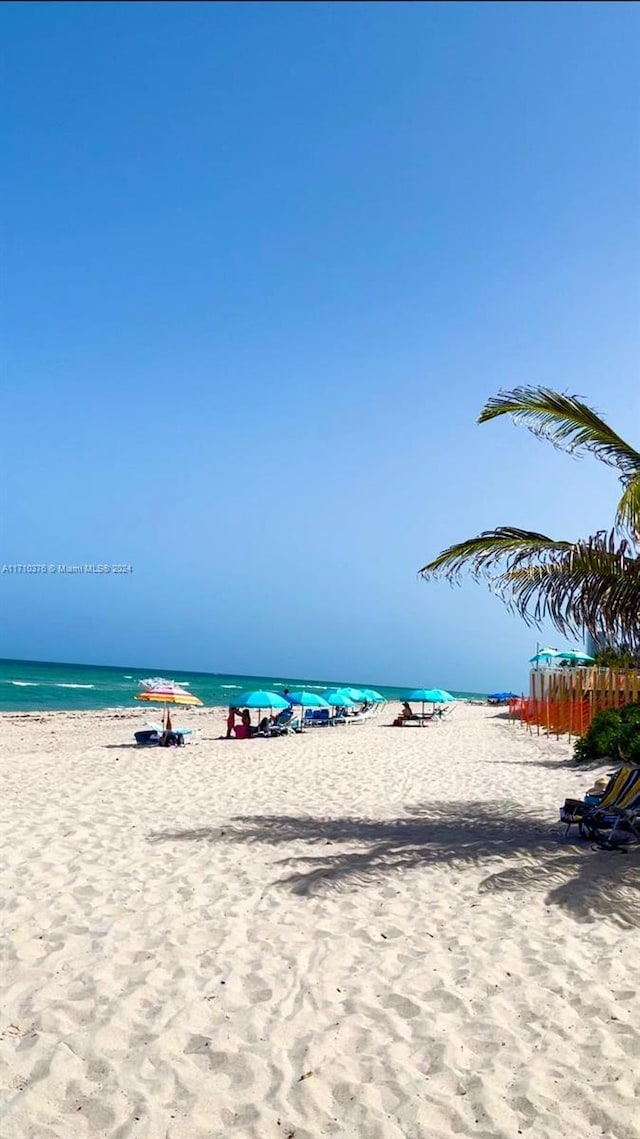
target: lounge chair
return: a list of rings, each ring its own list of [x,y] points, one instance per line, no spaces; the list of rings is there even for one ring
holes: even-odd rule
[[[330,709],[326,708],[308,708],[304,714],[304,724],[307,726],[326,726],[330,725],[331,719]]]
[[[275,737],[293,733],[300,730],[300,721],[296,718],[294,719],[293,709],[289,708],[282,711],[271,724],[264,734],[267,736]]]
[[[155,729],[146,729],[134,733],[137,746],[159,746],[163,732]],[[187,742],[186,737],[191,734],[192,729],[171,729],[170,736],[175,737],[175,742],[178,746],[182,746]]]
[[[348,717],[345,721],[348,724],[354,724],[363,723],[373,718],[373,713],[370,709],[363,712],[358,712]]]
[[[140,730],[134,733],[137,746],[158,746],[160,738],[165,729],[163,725],[158,723],[147,721],[145,730]],[[188,742],[186,738],[192,734],[193,730],[190,728],[183,728],[179,727],[172,730],[175,735],[181,737],[181,744]]]
[[[617,801],[611,804],[604,804],[604,797],[600,804],[594,807],[582,821],[580,829],[583,836],[598,842],[600,832],[605,831],[612,832],[619,828],[628,829],[634,816],[640,812],[640,769],[631,769],[631,775],[626,782]]]
[[[394,726],[423,726],[434,721],[435,713],[419,713],[415,712],[410,715],[401,714],[393,721]]]
[[[612,775],[603,795],[598,804],[589,804],[579,800],[567,799],[560,809],[560,817],[566,824],[565,838],[573,824],[577,824],[581,837],[594,838],[598,830],[611,828],[622,812],[633,810],[640,807],[640,768],[625,766]]]
[[[619,849],[632,842],[640,843],[640,809],[632,809],[630,810],[620,810],[616,812],[612,825],[601,833],[596,826],[591,837],[600,848],[611,850]]]

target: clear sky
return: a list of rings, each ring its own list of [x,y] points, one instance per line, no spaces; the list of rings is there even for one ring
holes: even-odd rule
[[[132,564],[134,573],[116,576],[0,576],[1,656],[266,674],[279,673],[484,690],[521,685],[537,638],[481,586],[450,587],[418,581],[416,570],[446,544],[499,524],[515,524],[570,538],[610,525],[617,491],[616,475],[592,461],[574,462],[506,421],[478,427],[473,418],[499,387],[539,383],[582,394],[637,444],[640,438],[639,361],[640,8],[630,4],[29,4],[4,4],[1,15],[4,138],[2,564]]]

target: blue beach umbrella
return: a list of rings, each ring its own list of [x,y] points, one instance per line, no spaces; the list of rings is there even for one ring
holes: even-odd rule
[[[556,659],[561,655],[556,648],[543,648],[538,650],[532,658],[529,658],[529,663],[533,663],[537,664],[543,662],[547,662],[551,660]]]
[[[346,686],[338,689],[341,693],[346,693],[352,701],[359,703],[364,702],[366,698],[364,691],[362,689]]]
[[[328,701],[317,693],[303,690],[297,692],[288,694],[288,701],[290,704],[299,705],[303,707],[329,707]]]
[[[432,689],[418,689],[412,690],[407,698],[408,700],[419,701],[422,703],[422,710],[424,715],[424,703],[430,703],[434,704],[451,702],[455,699],[451,694],[441,689],[434,688]]]
[[[430,689],[416,689],[410,692],[407,699],[416,701],[420,701],[424,703],[444,703],[453,701],[455,699],[451,694],[444,690],[436,688]]]
[[[381,703],[385,702],[385,697],[375,690],[366,688],[361,690],[364,696],[368,702],[375,703]]]
[[[344,690],[328,690],[322,693],[323,699],[330,705],[334,707],[354,707],[355,703]]]
[[[274,692],[259,690],[245,692],[234,698],[233,706],[236,707],[242,706],[256,709],[269,708],[284,709],[288,707],[289,703],[286,699]]]
[[[352,702],[353,703],[360,700],[361,694],[359,690],[356,698],[350,694],[356,690],[345,687],[337,687],[326,690],[332,693],[337,694],[344,699]],[[327,697],[323,691],[323,696]]]
[[[298,705],[304,708],[329,708],[330,706],[327,700],[317,693],[303,690],[288,694],[288,699],[291,705]],[[304,716],[301,721],[304,723]]]
[[[567,661],[578,664],[588,664],[595,663],[595,658],[584,652],[579,650],[567,650],[569,651],[559,653],[559,658],[564,661]]]
[[[453,702],[455,698],[448,691],[436,688],[430,690],[430,702],[443,703]]]

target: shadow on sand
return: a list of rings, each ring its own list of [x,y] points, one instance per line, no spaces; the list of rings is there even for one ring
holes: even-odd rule
[[[502,759],[494,761],[495,763],[528,767],[535,766],[553,770],[570,770],[579,775],[584,774],[587,781],[592,773],[602,769],[606,772],[615,772],[623,765],[622,759],[602,758],[592,760],[577,762],[572,758],[565,759],[549,758],[528,758],[526,759]]]
[[[405,817],[390,821],[359,818],[321,818],[302,816],[240,816],[221,828],[204,827],[188,830],[155,832],[148,836],[150,842],[260,843],[275,847],[302,842],[322,849],[312,855],[288,854],[281,862],[289,871],[276,884],[302,896],[369,884],[419,867],[442,866],[462,870],[473,867],[487,868],[478,890],[486,893],[543,891],[547,906],[554,905],[578,920],[610,919],[625,927],[640,926],[640,860],[638,847],[624,853],[593,850],[587,844],[562,841],[560,826],[552,831],[548,822],[505,800],[435,804],[412,807]],[[498,860],[503,864],[499,869],[490,869]]]

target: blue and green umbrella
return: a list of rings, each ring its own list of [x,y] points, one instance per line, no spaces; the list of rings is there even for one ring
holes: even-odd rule
[[[315,692],[302,690],[297,692],[289,693],[287,699],[291,705],[297,705],[306,708],[329,708],[330,706],[327,700]],[[302,722],[304,725],[304,716]]]
[[[283,697],[274,692],[261,690],[254,690],[245,692],[234,698],[234,706],[238,707],[242,706],[255,709],[269,708],[282,710],[289,706],[289,702]]]
[[[345,693],[353,702],[360,703],[364,702],[366,698],[364,690],[353,687],[345,686],[338,689],[339,692]]]
[[[564,661],[568,661],[572,663],[585,665],[595,663],[595,658],[580,650],[572,650],[574,649],[559,653],[559,658]]]
[[[385,697],[381,695],[377,690],[366,688],[361,690],[366,700],[370,703],[385,703]]]
[[[542,648],[531,658],[529,662],[534,664],[547,663],[554,661],[560,662],[565,661],[572,663],[585,665],[595,663],[595,659],[584,651],[573,649],[562,651],[552,648]]]
[[[529,659],[529,663],[533,663],[537,664],[547,662],[559,658],[560,654],[557,649],[547,647],[545,648],[539,649],[533,657]]]
[[[444,703],[453,701],[455,698],[447,691],[437,688],[430,689],[416,689],[411,691],[407,698],[409,700],[420,701],[424,703]]]
[[[298,705],[304,707],[329,707],[328,702],[322,696],[317,693],[309,691],[302,690],[297,692],[289,693],[287,698],[290,704]]]
[[[447,691],[437,688],[430,689],[416,689],[411,691],[406,700],[419,701],[422,705],[422,711],[424,715],[424,707],[425,703],[438,704],[452,702],[455,698]]]
[[[355,703],[344,690],[335,689],[337,690],[328,690],[322,693],[323,698],[331,707],[354,707]]]

